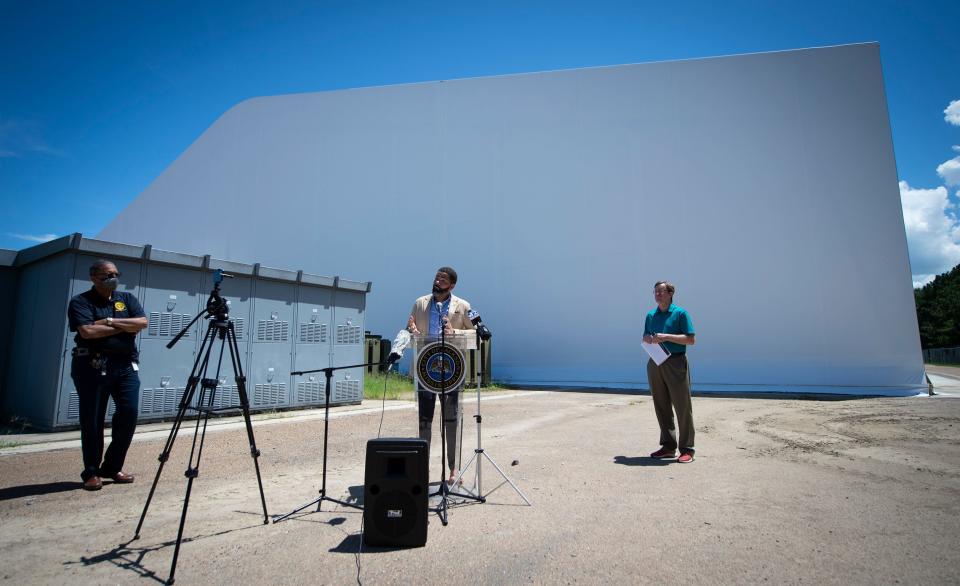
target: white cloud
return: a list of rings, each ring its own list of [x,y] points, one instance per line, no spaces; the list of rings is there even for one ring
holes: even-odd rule
[[[960,126],[960,100],[953,100],[944,111],[946,121],[953,125]]]
[[[899,184],[912,271],[915,285],[929,282],[935,275],[948,271],[960,262],[960,220],[958,220],[957,205],[951,203],[946,188],[941,186],[934,189],[918,189],[910,187],[907,182],[901,180]]]
[[[31,235],[27,234],[7,233],[8,236],[19,239],[34,242],[41,243],[50,241],[59,237],[55,234]]]
[[[20,158],[26,154],[33,153],[55,156],[65,156],[63,152],[50,146],[46,141],[42,126],[36,122],[24,120],[0,120],[0,158]]]
[[[937,167],[937,172],[948,186],[960,185],[960,155],[943,163]],[[960,152],[960,147],[954,145],[953,150]]]

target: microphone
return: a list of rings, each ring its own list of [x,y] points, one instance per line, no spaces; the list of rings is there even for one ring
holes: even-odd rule
[[[395,363],[402,358],[403,353],[412,340],[410,333],[404,329],[399,332],[393,342],[391,348],[391,352],[387,359],[387,363],[392,366]]]
[[[479,335],[482,340],[488,340],[492,337],[492,333],[487,326],[483,324],[479,313],[472,309],[468,313],[468,318],[474,326],[475,325]]]
[[[443,311],[443,302],[436,302],[436,306],[439,318],[441,334],[445,331],[447,322],[449,322],[449,318],[447,316]]]

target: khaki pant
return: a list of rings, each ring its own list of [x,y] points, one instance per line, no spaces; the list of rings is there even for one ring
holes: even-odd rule
[[[679,449],[681,453],[694,453],[694,439],[695,433],[692,412],[690,374],[685,354],[674,354],[658,367],[651,359],[647,365],[647,374],[656,414],[660,429],[660,443],[663,448],[670,450]],[[677,426],[674,422],[674,411],[676,411]]]

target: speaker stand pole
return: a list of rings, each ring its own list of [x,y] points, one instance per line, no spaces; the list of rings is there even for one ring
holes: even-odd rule
[[[493,466],[501,476],[529,506],[533,505],[517,486],[502,470],[482,446],[481,385],[483,378],[485,360],[481,353],[482,345],[478,329],[477,332],[477,352],[480,356],[476,387],[477,399],[477,412],[474,416],[477,426],[477,446],[472,457],[462,469],[456,479],[455,484],[460,482],[467,470],[476,462],[475,487],[477,498],[481,502],[485,502],[486,497],[499,487],[502,483],[484,495],[482,489],[481,463],[479,458],[483,458]]]
[[[445,446],[441,451],[441,476],[439,486],[436,492],[429,494],[429,497],[440,496],[440,501],[436,507],[429,509],[433,512],[437,512],[443,526],[448,525],[448,517],[449,501],[450,497],[454,497],[481,502],[485,502],[485,497],[467,493],[463,493],[452,490],[445,477],[446,467]],[[445,435],[446,427],[444,421],[445,412],[444,405],[444,401],[446,396],[458,391],[443,391],[439,396],[441,404],[441,424],[440,428],[441,436],[441,444],[445,444]],[[456,485],[463,473],[460,473],[452,484]]]
[[[446,441],[445,408],[446,398],[453,393],[459,392],[459,389],[451,391],[446,390],[446,383],[447,379],[446,370],[445,330],[441,321],[440,379],[441,383],[441,390],[439,394],[441,417],[440,431],[441,453],[441,474],[438,490],[428,496],[440,496],[440,502],[432,511],[436,512],[445,527],[448,523],[448,516],[449,500],[450,496],[482,502],[486,501],[484,497],[471,494],[461,493],[451,490],[446,480]],[[460,479],[461,473],[454,480],[453,485]]]

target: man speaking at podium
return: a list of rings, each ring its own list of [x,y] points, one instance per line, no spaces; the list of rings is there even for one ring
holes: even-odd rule
[[[471,332],[476,328],[467,315],[471,308],[469,302],[451,294],[458,279],[455,269],[448,267],[442,267],[437,270],[432,289],[432,294],[420,297],[415,302],[408,320],[407,329],[411,334],[419,334],[440,337],[442,328],[446,336]],[[442,398],[446,439],[446,453],[450,475],[448,483],[452,482],[457,476],[456,461],[456,445],[459,417],[459,388],[455,391],[448,393]],[[433,418],[436,404],[434,393],[420,388],[418,392],[419,422],[419,437],[429,443],[431,439]]]

